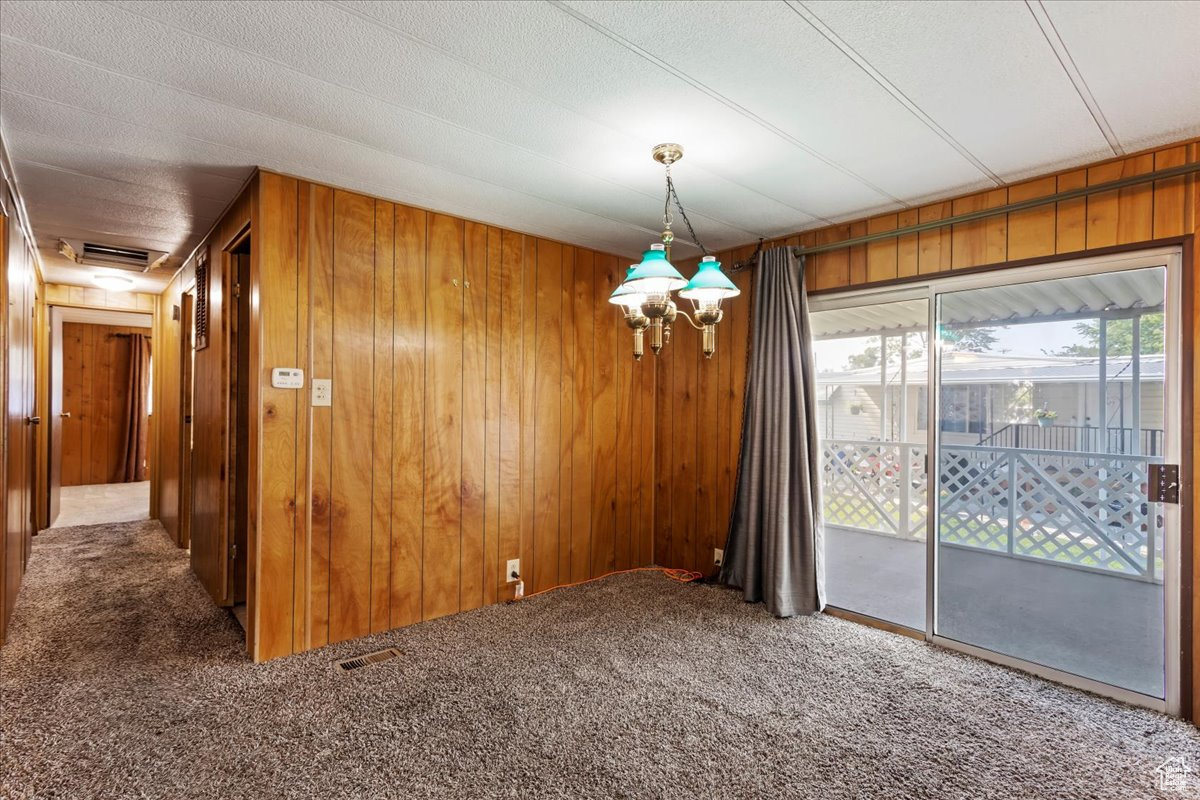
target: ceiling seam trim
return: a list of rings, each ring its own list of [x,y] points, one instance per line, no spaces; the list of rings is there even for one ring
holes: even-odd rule
[[[238,52],[252,59],[265,61],[289,72],[362,97],[389,107],[409,112],[429,120],[481,138],[506,148],[511,148],[538,160],[557,165],[570,171],[584,175],[610,186],[634,193],[651,200],[657,198],[630,185],[618,182],[581,168],[576,164],[559,160],[511,141],[490,135],[481,131],[408,105],[394,102],[359,88],[323,78],[266,55],[254,52],[222,40],[154,18],[125,7],[105,2],[114,9],[184,35],[196,38],[216,46]],[[699,215],[715,223],[740,231],[740,226],[701,211]],[[350,10],[331,3],[330,7],[341,10]]]
[[[1025,4],[1033,17],[1048,44],[1115,156],[1125,156],[1125,151],[1082,75],[1075,63],[1041,0],[1025,0]]]
[[[632,141],[637,139],[633,135],[613,126],[603,119],[596,118],[531,89],[504,76],[461,57],[445,48],[397,28],[384,21],[335,0],[324,0],[329,6],[361,19],[393,35],[440,54],[451,60],[489,76],[516,89],[537,100],[546,103],[599,127],[603,128]],[[764,198],[784,208],[789,209],[818,222],[829,224],[829,220],[810,211],[765,194],[713,169],[698,165],[698,170],[711,174],[744,190]]]
[[[1003,179],[985,164],[922,109],[897,86],[893,83],[803,4],[797,0],[783,0],[787,6],[849,59],[915,117],[997,186],[1003,185]]]
[[[615,224],[657,236],[659,232],[631,222],[612,218],[605,215],[571,206],[539,195],[505,186],[430,163],[391,152],[370,144],[351,139],[336,133],[322,130],[229,103],[207,97],[191,91],[135,75],[119,72],[79,57],[10,36],[0,36],[86,67],[124,79],[149,85],[194,98],[213,105],[229,109],[283,125],[310,132],[316,135],[374,152],[396,160],[426,167],[430,169],[533,199],[556,207],[589,215]],[[730,225],[733,231],[751,236],[756,233]],[[242,150],[257,159],[257,154]]]
[[[907,208],[906,203],[848,168],[823,155],[794,136],[700,81],[690,76],[596,21],[557,0],[547,0],[548,3],[647,61],[689,85],[823,163],[886,198]]]

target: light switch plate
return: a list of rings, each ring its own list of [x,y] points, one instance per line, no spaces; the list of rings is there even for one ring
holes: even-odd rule
[[[298,389],[303,388],[304,382],[304,374],[303,370],[292,368],[273,368],[271,375],[271,384],[273,388],[282,389]]]
[[[318,379],[314,378],[312,381],[312,406],[317,407],[327,407],[332,405],[332,396],[331,379]]]

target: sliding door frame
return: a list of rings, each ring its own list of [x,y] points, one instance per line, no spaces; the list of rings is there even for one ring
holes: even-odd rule
[[[1164,561],[1164,632],[1165,698],[1158,698],[938,635],[936,631],[937,563],[939,484],[935,479],[940,442],[940,425],[936,424],[940,395],[941,346],[937,331],[937,301],[940,294],[1043,280],[1097,275],[1142,268],[1165,267],[1166,285],[1164,300],[1165,343],[1164,419],[1170,435],[1164,442],[1164,463],[1182,464],[1183,349],[1182,306],[1184,283],[1181,247],[1171,246],[946,276],[940,276],[897,286],[864,288],[809,297],[812,312],[916,299],[927,299],[929,348],[927,378],[927,434],[928,471],[926,501],[926,619],[923,639],[930,643],[1034,674],[1063,684],[1176,716],[1181,712],[1182,633],[1181,629],[1183,512],[1181,504],[1161,504],[1165,522]]]

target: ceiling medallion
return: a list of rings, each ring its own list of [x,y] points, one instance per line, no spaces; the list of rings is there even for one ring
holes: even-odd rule
[[[680,314],[695,328],[701,330],[704,356],[711,359],[716,347],[715,327],[722,319],[721,301],[740,295],[740,290],[721,270],[721,264],[708,252],[696,235],[675,190],[670,168],[684,156],[682,146],[665,142],[654,147],[651,152],[654,160],[664,165],[666,181],[661,242],[651,244],[639,264],[630,266],[623,281],[610,296],[609,302],[624,307],[626,324],[632,329],[634,338],[633,356],[640,361],[644,351],[644,333],[649,328],[651,350],[656,356],[670,339],[671,327]],[[674,219],[672,204],[677,208],[693,241],[704,254],[696,274],[688,282],[670,262],[671,248],[675,236],[671,229]],[[693,314],[680,310],[672,296],[675,292],[692,303]]]

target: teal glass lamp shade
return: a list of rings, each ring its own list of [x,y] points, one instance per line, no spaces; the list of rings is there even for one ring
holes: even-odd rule
[[[705,256],[700,263],[698,271],[680,292],[680,296],[693,301],[699,307],[716,305],[722,300],[740,295],[740,290],[721,270],[721,264],[712,256]]]
[[[687,285],[687,280],[667,261],[664,244],[654,243],[643,254],[643,259],[627,277],[624,285],[630,285],[633,290],[645,296],[664,296]]]
[[[613,304],[629,309],[640,308],[646,296],[628,281],[635,271],[636,266],[630,266],[627,270],[625,279],[611,294],[608,301]]]

